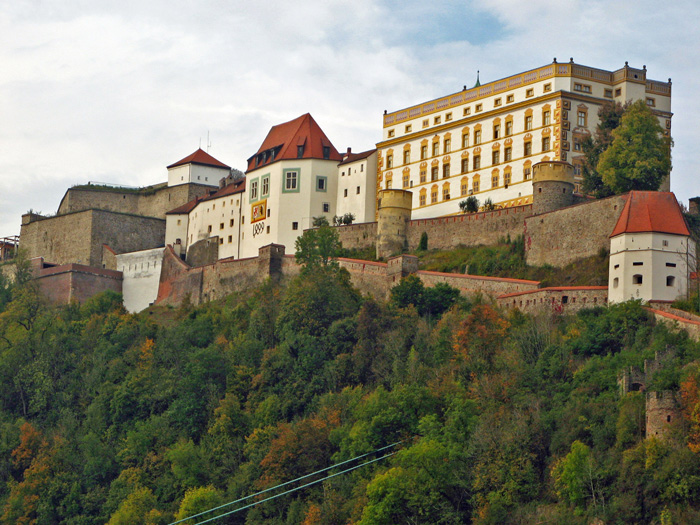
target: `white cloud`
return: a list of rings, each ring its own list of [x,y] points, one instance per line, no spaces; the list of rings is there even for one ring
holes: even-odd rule
[[[513,0],[447,0],[433,4],[415,0],[360,0],[243,2],[123,1],[60,3],[42,1],[11,3],[0,8],[0,112],[0,235],[19,233],[19,215],[30,208],[54,212],[67,185],[93,180],[139,185],[165,180],[165,166],[192,152],[210,134],[213,156],[242,169],[271,126],[310,111],[338,148],[369,149],[381,137],[381,114],[471,86],[478,68],[485,82],[560,59],[608,69],[646,64],[651,78],[662,80],[674,76],[674,186],[684,198],[699,193],[692,180],[692,147],[700,138],[694,124],[700,108],[692,91],[698,74],[698,30],[694,27],[700,8],[688,0],[662,6],[650,1],[628,2],[534,0],[526,3]]]

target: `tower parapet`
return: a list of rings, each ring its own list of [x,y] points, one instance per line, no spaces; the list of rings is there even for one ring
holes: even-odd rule
[[[411,217],[412,201],[412,195],[410,191],[395,189],[389,189],[379,192],[376,252],[378,258],[385,258],[402,252],[408,248],[407,229]]]
[[[539,214],[549,212],[569,206],[573,204],[574,181],[573,166],[567,162],[559,161],[544,161],[533,165],[533,214]]]

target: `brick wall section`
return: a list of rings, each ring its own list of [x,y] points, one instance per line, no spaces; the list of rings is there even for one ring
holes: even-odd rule
[[[602,248],[609,250],[610,245],[609,236],[613,230],[625,203],[626,194],[583,203],[556,211],[530,217],[525,220],[525,238],[526,260],[529,265],[537,266],[547,264],[557,267],[562,267],[576,260],[598,254]]]
[[[377,233],[377,222],[363,223],[335,227],[335,231],[338,233],[339,239],[343,247],[347,249],[362,249],[375,246]]]
[[[35,280],[41,292],[52,302],[58,304],[67,304],[73,301],[83,302],[97,294],[109,290],[121,293],[122,289],[122,272],[74,264],[39,269]]]
[[[607,305],[608,288],[597,286],[585,286],[581,287],[549,287],[521,293],[511,293],[499,296],[496,302],[503,308],[516,308],[528,313],[534,313],[544,310],[549,310],[559,313],[573,313],[585,308]]]
[[[36,220],[22,224],[20,238],[20,247],[25,250],[29,258],[42,257],[49,262],[61,265],[75,263],[101,268],[103,260],[103,244],[107,244],[117,253],[122,253],[153,248],[164,245],[165,227],[165,220],[99,210],[87,210],[68,214]]]
[[[532,205],[527,205],[488,212],[458,215],[450,217],[434,219],[422,219],[410,221],[408,228],[408,240],[409,250],[417,250],[422,232],[428,233],[428,249],[450,249],[460,244],[467,245],[494,244],[500,239],[509,235],[513,238],[523,234],[523,226],[525,217],[531,215]]]
[[[210,186],[195,184],[184,184],[172,187],[164,185],[157,185],[151,190],[143,190],[139,193],[121,191],[117,188],[110,190],[92,190],[88,188],[72,188],[67,191],[59,206],[58,215],[91,209],[100,209],[112,211],[160,218],[164,219],[166,212],[182,205],[199,196],[203,196],[216,189]]]

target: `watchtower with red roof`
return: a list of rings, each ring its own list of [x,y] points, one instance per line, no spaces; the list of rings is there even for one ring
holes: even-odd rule
[[[637,299],[648,301],[672,301],[687,294],[690,250],[690,233],[675,196],[672,192],[633,191],[628,194],[625,205],[610,237],[611,241],[609,279],[609,299],[611,303]]]
[[[200,148],[190,155],[168,166],[168,186],[170,187],[182,184],[193,183],[218,187],[220,179],[229,175],[231,168],[218,160]]]

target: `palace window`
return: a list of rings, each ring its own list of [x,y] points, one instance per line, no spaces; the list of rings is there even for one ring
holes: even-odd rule
[[[495,124],[493,127],[493,136],[494,140],[499,138],[500,136],[500,124]]]
[[[512,148],[510,147],[506,147],[504,150],[504,161],[507,162],[511,161],[512,159]]]
[[[434,185],[431,189],[431,204],[436,203],[438,200],[438,189],[437,185]]]
[[[500,163],[500,151],[498,150],[494,150],[492,153],[492,165],[496,165]]]
[[[476,145],[481,144],[481,130],[475,130],[474,133],[474,144]]]
[[[468,133],[466,133],[462,135],[462,148],[466,148],[469,147],[469,137]]]
[[[492,188],[497,188],[499,185],[499,176],[498,174],[494,174],[493,176],[492,174]]]
[[[438,166],[433,166],[431,169],[431,181],[435,181],[438,180],[439,176],[439,173]]]
[[[406,125],[405,128],[405,133],[410,133],[412,130],[412,125]]]
[[[590,85],[575,83],[574,86],[574,91],[576,91],[584,93],[591,93],[591,87]]]
[[[450,165],[449,163],[445,163],[443,166],[443,178],[448,178],[450,175]]]
[[[514,95],[510,94],[512,95],[507,95],[506,102],[508,103],[512,103],[514,100]]]
[[[467,173],[468,171],[468,162],[469,164],[468,158],[463,158],[461,161],[461,172],[463,173]]]
[[[481,168],[480,161],[480,155],[474,155],[473,160],[473,169],[476,170],[480,169]]]
[[[422,122],[422,127],[425,128],[429,126],[429,121],[428,119],[424,119]]]
[[[393,168],[393,156],[394,155],[391,154],[387,155],[387,169]]]
[[[461,196],[466,196],[468,192],[468,180],[465,176],[461,181],[460,190]]]
[[[427,170],[425,169],[421,169],[420,172],[420,183],[424,183],[426,182],[427,174]]]
[[[420,158],[422,159],[426,159],[428,154],[428,146],[426,145],[422,145],[421,147],[421,151]]]
[[[388,129],[388,137],[391,138],[395,136],[395,132],[394,129],[390,129],[389,131]]]
[[[425,206],[427,203],[427,196],[426,191],[425,189],[421,189],[419,196],[419,205],[421,206]]]
[[[403,181],[402,179],[403,184],[403,188],[405,188],[409,187],[410,172],[404,172],[403,175]]]
[[[531,176],[531,167],[528,166],[523,169],[524,180],[530,180]]]
[[[543,112],[543,126],[549,126],[550,124],[550,112],[551,111],[547,110]]]
[[[450,112],[445,115],[445,120],[447,121],[451,121],[452,119],[452,113]]]
[[[443,187],[443,200],[450,200],[449,185],[446,185],[444,186]]]
[[[464,108],[463,113],[464,116],[466,116],[470,114],[470,107],[466,107],[468,108]]]
[[[544,89],[542,90],[546,93],[547,92],[551,92],[552,87],[551,83],[548,83],[544,85]]]
[[[524,143],[524,155],[527,156],[531,155],[532,153],[532,143],[529,141],[528,141]]]
[[[529,115],[525,117],[525,130],[532,130],[532,128],[533,120],[531,115]]]
[[[451,139],[447,138],[445,139],[444,140],[444,153],[449,153],[451,150]]]
[[[435,125],[440,124],[441,120],[441,118],[440,116],[436,116],[435,118],[434,116],[434,123]]]
[[[577,113],[577,125],[580,127],[584,127],[586,126],[587,118],[587,112],[585,111],[579,110]]]
[[[494,107],[500,107],[502,103],[502,99],[500,98],[498,98],[494,100]]]
[[[512,135],[513,129],[513,123],[510,119],[509,121],[506,121],[505,128],[505,135],[508,136]]]
[[[511,173],[509,172],[505,172],[504,175],[504,185],[508,186],[509,185],[511,184]]]
[[[474,177],[472,185],[473,191],[474,193],[478,193],[480,190],[480,179],[478,175]]]
[[[550,147],[550,137],[543,137],[542,140],[542,151],[549,151]]]
[[[613,93],[612,89],[605,89],[604,92],[604,96],[607,98],[613,98]]]
[[[527,98],[534,96],[534,89],[528,89],[526,92],[526,97],[529,97]]]
[[[439,154],[439,143],[438,141],[434,141],[432,147],[432,155],[434,156],[438,156]]]
[[[405,164],[409,164],[410,162],[410,150],[405,150],[403,153],[403,163]]]
[[[475,107],[475,112],[479,112],[483,110],[482,104],[477,104]]]

